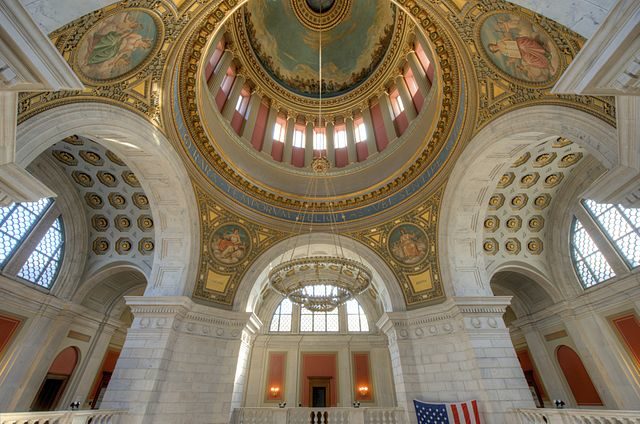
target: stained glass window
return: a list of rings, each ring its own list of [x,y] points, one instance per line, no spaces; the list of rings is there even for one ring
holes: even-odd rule
[[[20,203],[16,203],[4,208],[0,208],[0,265],[3,267],[19,245],[29,233],[33,227],[52,203],[52,199],[44,198],[36,202]]]
[[[270,327],[270,331],[275,332],[287,332],[291,331],[293,306],[291,301],[285,297],[277,308],[273,316]]]
[[[610,204],[600,204],[591,200],[584,200],[583,203],[586,209],[598,224],[602,230],[631,268],[634,268],[640,265],[640,209],[630,208],[626,208],[620,205]]]
[[[580,221],[574,217],[572,228],[571,247],[575,269],[584,287],[587,288],[612,278],[616,275],[606,259]]]
[[[369,327],[366,315],[357,300],[353,299],[346,303],[347,319],[347,323],[348,331],[353,332],[369,332]]]
[[[17,275],[22,278],[45,288],[50,288],[54,280],[60,265],[62,257],[63,241],[62,222],[59,216],[41,239]]]

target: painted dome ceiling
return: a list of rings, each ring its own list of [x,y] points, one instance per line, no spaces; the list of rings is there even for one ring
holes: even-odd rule
[[[319,46],[322,39],[322,65],[323,81],[322,94],[327,97],[341,95],[355,88],[372,75],[388,51],[396,25],[396,8],[389,2],[375,2],[368,0],[279,0],[248,2],[244,9],[244,23],[251,48],[264,70],[283,87],[297,94],[312,97],[319,97]]]

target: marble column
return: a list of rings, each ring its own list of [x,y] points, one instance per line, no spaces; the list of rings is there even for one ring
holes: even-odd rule
[[[225,50],[220,58],[219,63],[212,77],[207,81],[207,85],[210,92],[214,97],[216,96],[229,67],[230,67],[234,57],[231,51]]]
[[[373,123],[369,107],[364,107],[361,111],[366,132],[366,140],[368,152],[368,158],[378,153],[375,137],[375,133],[373,127]]]
[[[50,366],[58,353],[58,346],[67,334],[74,318],[73,313],[51,305],[43,305],[36,315],[29,319],[21,330],[18,342],[12,344],[10,348],[3,354],[0,363],[0,411],[6,412],[13,411],[28,411],[45,377]]]
[[[407,60],[410,67],[414,76],[419,89],[425,99],[431,87],[431,83],[428,78],[425,71],[422,66],[415,52],[411,50],[407,55]]]
[[[222,114],[225,119],[230,122],[232,119],[236,110],[236,104],[243,88],[245,83],[245,77],[239,73],[235,78],[234,82],[223,108]]]
[[[334,145],[335,125],[333,121],[331,122],[327,122],[326,125],[325,135],[326,135],[327,158],[333,168],[335,165],[335,150]]]
[[[261,104],[262,97],[257,91],[253,91],[250,96],[249,105],[248,104],[249,111],[246,122],[244,128],[242,132],[242,137],[249,143],[251,143],[252,138]]]
[[[304,166],[309,167],[313,159],[314,151],[314,121],[307,121],[305,129],[305,143]]]
[[[354,123],[353,118],[349,116],[345,120],[346,132],[347,140],[347,144],[348,162],[351,163],[357,162],[357,154],[356,150],[355,141]]]
[[[126,409],[130,411],[129,423],[170,424],[180,422],[227,424],[233,406],[242,402],[243,385],[246,379],[246,360],[254,335],[262,324],[253,314],[226,311],[196,304],[186,297],[126,297],[127,304],[131,306],[134,318],[102,404],[103,409]]]
[[[502,316],[509,302],[510,297],[464,297],[451,299],[439,305],[413,311],[386,313],[376,324],[388,337],[398,405],[407,409],[410,423],[417,423],[412,399],[426,399],[437,402],[452,402],[476,399],[483,422],[495,424],[506,424],[512,422],[509,410],[513,408],[533,408],[534,404]]]
[[[548,395],[551,400],[558,399],[570,400],[571,396],[567,391],[558,372],[557,361],[550,355],[543,337],[537,328],[532,324],[526,324],[521,327],[533,362],[545,388]]]
[[[633,366],[627,366],[626,353],[622,350],[610,325],[605,318],[591,312],[578,315],[568,311],[561,314],[567,330],[577,349],[576,353],[580,356],[603,402],[606,409],[637,409],[640,404],[640,380]]]
[[[285,143],[283,155],[283,162],[287,164],[291,164],[292,155],[293,141],[295,126],[295,118],[292,116],[287,116],[287,125],[286,130]]]
[[[275,123],[277,119],[278,110],[274,107],[270,107],[268,114],[267,119],[265,126],[265,131],[262,149],[262,153],[263,152],[271,157],[273,142],[273,131]]]
[[[379,97],[380,107],[381,113],[385,130],[389,143],[389,144],[393,142],[397,137],[394,122],[393,110],[391,104],[389,93],[385,92]]]
[[[417,114],[413,100],[403,75],[398,75],[395,79],[395,83],[404,106],[404,110],[406,115],[409,122],[416,118]]]

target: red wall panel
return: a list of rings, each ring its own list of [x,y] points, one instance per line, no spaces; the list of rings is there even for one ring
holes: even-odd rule
[[[329,406],[334,408],[337,404],[338,395],[337,390],[338,386],[337,375],[337,353],[303,353],[302,356],[301,397],[303,406],[310,406],[310,400],[309,395],[310,387],[309,382],[310,378],[330,378],[330,389]]]
[[[378,150],[378,152],[382,152],[385,149],[389,142],[386,133],[380,104],[376,104],[370,108],[373,126],[374,133]]]
[[[409,126],[409,122],[407,117],[406,112],[403,111],[395,118],[394,123],[397,136],[401,136],[408,127]]]
[[[273,159],[279,162],[282,162],[283,158],[284,147],[284,143],[280,142],[276,142],[274,141],[272,145],[271,155]]]
[[[108,350],[103,360],[101,367],[96,376],[91,394],[90,400],[96,401],[94,400],[98,394],[99,387],[102,377],[104,373],[112,373],[114,370],[121,351],[115,350]]]
[[[73,373],[78,360],[78,353],[77,348],[73,347],[67,347],[57,355],[49,369],[48,373],[60,375],[69,376]]]
[[[424,102],[424,97],[420,91],[417,91],[413,97],[412,96],[413,103],[415,107],[418,114],[419,114],[423,106]]]
[[[293,147],[292,150],[292,162],[291,160],[292,165],[296,166],[297,167],[304,167],[305,163],[305,149],[300,147]]]
[[[579,406],[599,406],[603,405],[598,393],[579,356],[568,346],[562,345],[556,351],[557,358],[566,380]]]
[[[6,316],[0,315],[0,358],[2,354],[16,332],[21,322],[20,320]]]
[[[627,346],[635,361],[636,365],[640,366],[640,326],[637,317],[633,313],[613,320],[613,323],[623,340]]]
[[[373,387],[370,372],[370,368],[369,353],[353,353],[354,386],[355,399],[359,401],[371,401],[373,398]],[[369,390],[364,396],[359,389],[365,385]]]
[[[365,142],[355,143],[357,158],[357,162],[361,162],[367,159],[368,155],[368,148],[366,143]]]
[[[232,118],[231,123],[230,123],[236,134],[241,135],[241,130],[244,119],[243,115],[241,114],[237,111],[235,111]]]
[[[286,352],[270,352],[268,360],[267,377],[265,392],[265,401],[275,401],[282,402],[285,398],[285,386]],[[275,397],[271,390],[272,387],[279,388],[278,394]]]
[[[335,157],[336,167],[343,167],[348,165],[348,150],[345,146],[344,148],[339,148],[335,149]]]
[[[216,95],[215,100],[216,105],[219,111],[222,111],[223,108],[227,98],[227,95],[220,87]]]

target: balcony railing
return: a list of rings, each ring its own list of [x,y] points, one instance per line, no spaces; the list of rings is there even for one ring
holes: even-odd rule
[[[231,424],[407,424],[405,411],[401,408],[303,408],[238,408],[233,411]]]
[[[63,411],[39,412],[0,413],[0,424],[120,424],[125,422],[124,419],[127,411],[105,410],[83,410],[79,411]]]
[[[516,409],[514,412],[519,424],[640,424],[640,411],[593,410],[583,409]]]

